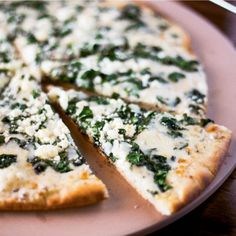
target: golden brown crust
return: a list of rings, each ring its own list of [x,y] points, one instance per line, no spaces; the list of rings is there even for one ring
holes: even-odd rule
[[[223,127],[213,124],[211,125],[210,125],[205,129],[209,132],[215,131],[214,135],[218,141],[215,148],[214,153],[211,157],[209,161],[209,168],[213,175],[216,175],[217,172],[224,159],[224,157],[228,150],[232,136],[232,132],[231,131],[227,129],[227,130]]]
[[[104,185],[99,181],[92,180],[94,181],[88,181],[82,184],[75,189],[70,190],[65,194],[62,195],[60,192],[56,191],[57,192],[49,191],[51,192],[46,191],[39,194],[37,198],[29,199],[24,199],[26,200],[15,198],[10,198],[0,201],[0,210],[45,210],[58,209],[84,206],[96,203],[106,198],[107,198],[107,192]]]

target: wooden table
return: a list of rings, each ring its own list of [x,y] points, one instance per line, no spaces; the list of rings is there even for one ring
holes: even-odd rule
[[[189,236],[200,235],[214,236],[218,235],[223,236],[236,236],[236,169],[222,187],[198,208],[176,222],[169,226],[153,234],[160,236],[173,235]],[[208,1],[183,1],[184,4],[193,9],[216,25],[222,32],[226,34],[236,48],[236,15],[232,14]],[[236,5],[236,1],[231,2]]]

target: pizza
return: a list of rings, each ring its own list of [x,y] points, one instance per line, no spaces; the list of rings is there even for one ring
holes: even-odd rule
[[[107,159],[111,161],[125,178],[144,198],[148,200],[160,211],[164,214],[171,214],[189,201],[199,193],[214,177],[217,169],[222,160],[222,153],[228,145],[230,137],[230,132],[224,127],[214,124],[210,119],[198,119],[187,115],[186,113],[182,115],[174,115],[165,112],[163,113],[142,110],[136,104],[128,104],[119,98],[107,98],[96,96],[88,96],[83,93],[72,90],[64,91],[59,88],[53,87],[49,89],[49,96],[54,102],[57,101],[63,110],[78,126],[101,151]]]
[[[76,124],[80,132],[84,133],[100,152],[103,157],[114,165],[117,170],[143,198],[147,200],[162,214],[169,215],[177,211],[198,196],[215,177],[229,145],[231,137],[231,131],[225,127],[216,124],[206,116],[207,100],[207,86],[204,68],[192,50],[188,34],[179,26],[141,2],[135,2],[103,0],[99,1],[16,1],[0,3],[0,177],[1,183],[0,210],[21,210],[50,209],[81,206],[95,203],[108,197],[106,186],[95,176],[74,142],[69,129],[59,116],[61,111]]]

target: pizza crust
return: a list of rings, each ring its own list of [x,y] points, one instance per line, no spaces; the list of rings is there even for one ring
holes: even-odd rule
[[[65,189],[61,189],[57,192],[47,192],[47,191],[40,193],[39,197],[34,199],[28,200],[23,200],[15,198],[9,198],[0,202],[0,210],[46,210],[59,209],[73,207],[79,207],[94,204],[101,201],[108,197],[105,187],[101,182],[101,181],[96,180],[85,182],[73,190],[67,190],[62,196],[61,192]]]

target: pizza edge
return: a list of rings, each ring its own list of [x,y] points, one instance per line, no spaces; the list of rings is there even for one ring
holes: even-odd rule
[[[79,186],[74,189],[68,189],[65,193],[61,193],[64,189],[54,192],[48,192],[46,191],[40,194],[38,198],[34,198],[30,200],[23,201],[19,199],[15,198],[11,198],[4,200],[0,200],[0,210],[6,211],[11,210],[15,211],[41,210],[45,210],[60,209],[74,207],[79,207],[94,204],[101,201],[108,197],[108,194],[104,184],[100,180],[97,179],[83,182]]]

